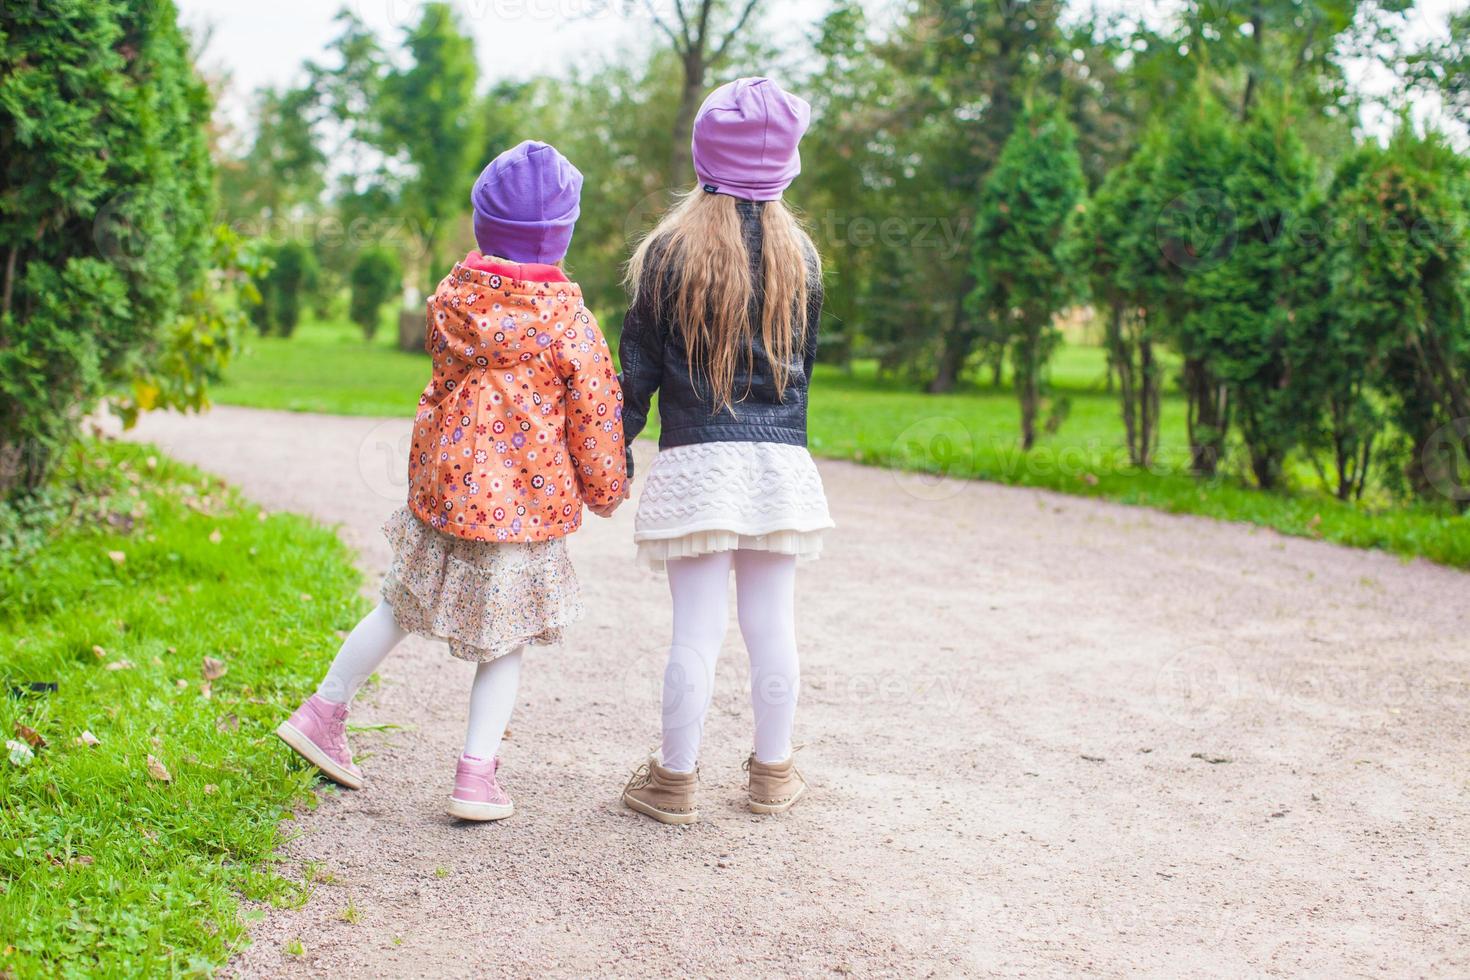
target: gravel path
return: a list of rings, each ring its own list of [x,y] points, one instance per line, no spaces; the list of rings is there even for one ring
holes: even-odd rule
[[[656,737],[658,682],[669,619],[664,581],[632,564],[632,507],[573,538],[590,614],[562,648],[529,655],[503,773],[520,811],[503,825],[459,826],[444,815],[471,671],[436,644],[411,639],[384,667],[382,688],[362,701],[353,722],[396,727],[355,737],[369,783],[363,792],[325,792],[320,806],[293,826],[289,863],[317,862],[324,880],[303,910],[269,910],[235,967],[240,976],[731,975],[1465,976],[1470,973],[1470,714],[1470,575],[1226,524],[981,483],[944,485],[842,463],[821,464],[839,528],[824,560],[803,570],[799,608],[805,678],[797,731],[815,794],[784,819],[744,813],[739,764],[749,747],[742,650],[733,626],[704,745],[701,825],[664,828],[620,808],[617,790]],[[388,560],[378,527],[401,498],[408,423],[220,409],[204,417],[149,416],[135,435],[235,482],[260,503],[337,522],[374,580]]]

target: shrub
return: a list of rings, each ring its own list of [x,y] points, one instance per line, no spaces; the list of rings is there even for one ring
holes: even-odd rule
[[[362,328],[365,339],[372,340],[380,326],[383,306],[399,294],[402,287],[402,269],[396,253],[384,247],[370,247],[360,254],[352,270],[350,278],[351,285],[350,318]]]
[[[1232,121],[1202,81],[1170,122],[1156,171],[1154,188],[1161,205],[1155,230],[1167,272],[1160,296],[1162,326],[1184,360],[1183,385],[1188,401],[1188,427],[1192,471],[1201,476],[1214,476],[1219,465],[1230,420],[1229,388],[1212,371],[1210,340],[1225,331],[1215,320],[1225,314],[1217,290],[1222,281],[1208,274],[1232,255],[1236,239],[1236,217],[1224,188],[1238,161]]]
[[[1238,163],[1226,180],[1225,191],[1236,221],[1234,250],[1223,263],[1202,273],[1207,293],[1218,298],[1213,310],[1198,319],[1208,348],[1210,370],[1230,391],[1233,417],[1242,437],[1256,481],[1264,490],[1278,487],[1288,453],[1304,441],[1320,400],[1306,366],[1318,353],[1302,344],[1302,307],[1313,299],[1301,286],[1310,280],[1310,266],[1303,267],[1296,243],[1314,178],[1312,163],[1293,127],[1295,120],[1279,107],[1262,103],[1240,133]]]
[[[255,281],[261,300],[254,308],[251,315],[261,335],[292,336],[300,321],[302,310],[315,293],[319,283],[319,271],[315,255],[309,247],[299,241],[288,241],[268,249],[268,265]]]
[[[1155,352],[1162,257],[1155,236],[1155,222],[1159,209],[1153,179],[1162,135],[1156,128],[1127,162],[1111,171],[1078,219],[1074,242],[1076,266],[1087,275],[1094,302],[1100,306],[1106,319],[1105,344],[1111,368],[1117,376],[1130,463],[1144,469],[1153,463],[1159,440],[1161,367]]]
[[[1370,148],[1354,164],[1352,184],[1338,198],[1336,238],[1340,244],[1332,258],[1334,299],[1352,329],[1382,340],[1381,383],[1397,423],[1413,446],[1412,457],[1405,463],[1409,485],[1422,496],[1445,494],[1464,504],[1467,481],[1458,471],[1464,464],[1465,419],[1470,419],[1470,223],[1470,181],[1466,161],[1437,136],[1419,137],[1405,124],[1386,149]]]
[[[79,421],[103,398],[147,374],[150,404],[197,405],[219,354],[230,349],[230,322],[216,313],[205,277],[215,245],[207,218],[212,206],[212,171],[204,132],[211,111],[207,89],[194,71],[173,3],[95,4],[57,2],[6,4],[0,12],[0,347],[0,494],[33,490],[42,483],[58,452],[75,434]]]
[[[1045,367],[1060,337],[1051,320],[1078,295],[1080,282],[1066,255],[1066,233],[1074,209],[1083,196],[1085,186],[1073,128],[1058,108],[1025,108],[982,190],[974,239],[974,270],[977,284],[969,298],[970,310],[992,323],[1009,342],[1020,404],[1023,449],[1035,444],[1037,415],[1041,407]]]

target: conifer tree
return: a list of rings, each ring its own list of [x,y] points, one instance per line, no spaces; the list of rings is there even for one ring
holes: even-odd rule
[[[969,298],[972,313],[991,322],[1009,342],[1021,412],[1022,446],[1028,450],[1034,446],[1047,366],[1060,335],[1053,325],[1054,317],[1078,297],[1081,283],[1068,257],[1067,236],[1073,212],[1083,197],[1085,186],[1073,128],[1057,106],[1030,106],[1025,107],[981,191],[972,254],[976,285]]]

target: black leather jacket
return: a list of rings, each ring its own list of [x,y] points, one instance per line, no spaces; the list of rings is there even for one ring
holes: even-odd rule
[[[808,393],[824,296],[819,282],[810,291],[805,347],[800,362],[791,364],[784,393],[775,390],[769,357],[757,332],[752,341],[752,360],[737,367],[734,389],[738,397],[732,407],[717,411],[704,379],[691,376],[681,332],[675,329],[667,301],[662,310],[655,309],[650,297],[652,288],[640,288],[638,301],[625,316],[619,346],[625,404],[623,422],[631,475],[631,443],[645,427],[653,394],[659,392],[660,449],[716,441],[771,442],[806,446]],[[739,201],[737,205],[753,272],[760,284],[762,236],[760,202]],[[751,316],[759,323],[763,298],[758,284]],[[815,272],[815,252],[810,258]]]

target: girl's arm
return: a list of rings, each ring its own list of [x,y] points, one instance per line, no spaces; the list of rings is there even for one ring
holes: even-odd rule
[[[806,345],[804,361],[805,375],[810,384],[819,344],[820,323],[824,302],[824,287],[819,277],[809,291],[805,345]]]
[[[626,465],[629,476],[633,475],[632,442],[646,425],[653,397],[661,385],[666,334],[663,320],[651,299],[652,289],[646,286],[639,290],[638,300],[627,312],[624,318],[619,347],[622,371],[620,376],[625,397],[624,424],[627,457]]]
[[[611,351],[595,319],[585,308],[578,313],[574,328],[561,333],[556,343],[556,356],[566,388],[567,447],[580,482],[584,502],[595,507],[609,506],[623,499],[627,478],[623,429],[623,393],[613,366]]]

